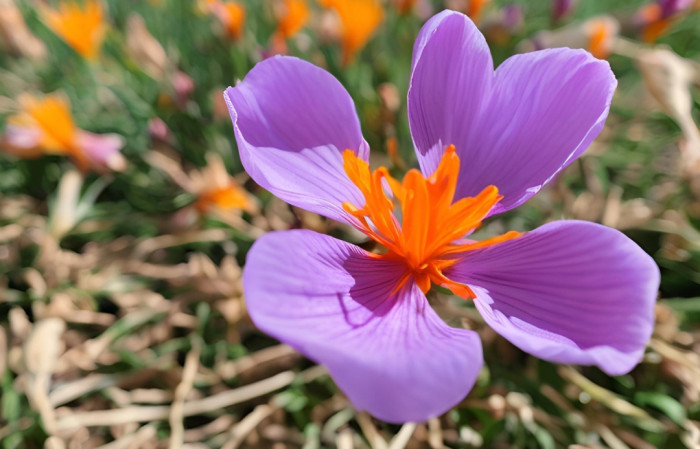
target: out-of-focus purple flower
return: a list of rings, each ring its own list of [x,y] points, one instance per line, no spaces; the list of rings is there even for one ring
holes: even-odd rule
[[[195,88],[195,84],[193,79],[183,71],[177,69],[171,80],[175,96],[176,103],[181,110],[186,104]]]
[[[516,34],[521,30],[524,23],[524,14],[522,5],[514,4],[509,4],[486,15],[480,24],[480,28],[484,34],[488,41],[500,45],[505,45],[515,33]]]
[[[556,22],[567,16],[573,12],[578,2],[577,0],[553,0],[551,6],[551,10],[552,20]]]
[[[77,144],[82,149],[92,168],[108,168],[115,171],[123,171],[126,167],[126,161],[123,157],[120,152],[124,145],[124,141],[122,137],[116,134],[97,134],[80,130],[77,135]]]
[[[172,134],[166,123],[159,117],[155,117],[148,121],[148,128],[149,134],[152,139],[157,140],[164,142],[168,141],[172,138]]]
[[[661,17],[666,18],[683,11],[693,5],[694,0],[658,0],[657,4],[659,5],[661,12]]]
[[[506,28],[510,30],[514,30],[519,28],[522,26],[524,19],[524,14],[523,10],[522,5],[514,4],[506,5],[501,9],[503,16],[503,23]]]
[[[511,233],[478,242],[465,239],[486,217],[513,209],[527,200],[585,151],[604,126],[616,82],[607,62],[595,59],[586,51],[563,48],[512,56],[495,71],[487,43],[472,21],[460,13],[445,11],[429,20],[419,34],[414,49],[408,100],[409,122],[421,170],[410,170],[402,182],[393,179],[385,168],[369,171],[369,146],[363,138],[352,99],[338,81],[322,69],[296,58],[276,57],[259,63],[241,83],[225,92],[243,165],[257,183],[291,204],[356,227],[387,249],[374,254],[342,241],[307,230],[275,232],[261,237],[250,250],[244,273],[245,294],[251,318],[263,330],[324,365],[355,406],[389,422],[422,421],[442,413],[459,402],[473,386],[482,365],[482,351],[476,332],[448,327],[429,306],[425,294],[434,282],[473,300],[487,323],[521,349],[549,361],[598,366],[609,374],[628,373],[640,360],[653,327],[653,309],[659,281],[659,270],[648,255],[619,231],[593,223],[560,220],[523,234]]]

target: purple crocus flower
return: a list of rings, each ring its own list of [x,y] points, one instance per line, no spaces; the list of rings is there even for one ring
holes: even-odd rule
[[[571,13],[577,4],[577,0],[552,0],[551,11],[553,21],[558,21],[567,15]]]
[[[429,306],[425,293],[434,282],[472,299],[487,323],[522,350],[549,361],[593,365],[613,375],[629,372],[640,360],[653,328],[653,308],[660,277],[653,260],[621,232],[597,224],[578,221],[555,221],[525,234],[508,233],[479,243],[465,238],[486,217],[512,209],[531,197],[586,149],[603,127],[617,82],[608,65],[582,50],[554,49],[513,56],[494,71],[488,45],[474,24],[461,13],[445,11],[430,19],[419,33],[414,50],[408,102],[410,125],[421,170],[411,170],[400,184],[383,167],[371,173],[367,164],[369,153],[352,100],[341,84],[326,71],[296,58],[276,57],[260,62],[240,84],[225,91],[242,163],[256,182],[290,204],[354,226],[387,248],[380,255],[328,236],[305,230],[274,232],[261,237],[250,250],[244,272],[244,287],[249,313],[259,328],[324,365],[355,406],[389,422],[421,421],[439,415],[458,403],[471,389],[482,366],[482,350],[476,332],[448,327]]]
[[[661,14],[660,15],[661,18],[667,18],[684,10],[688,8],[693,5],[693,0],[658,0],[657,3],[659,5]]]

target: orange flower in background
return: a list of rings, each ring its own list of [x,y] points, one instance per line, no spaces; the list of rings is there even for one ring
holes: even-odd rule
[[[282,39],[287,39],[293,36],[301,30],[308,20],[309,14],[309,9],[305,0],[283,0],[277,3],[274,13],[278,23],[278,27],[275,35]]]
[[[467,15],[478,25],[485,7],[492,0],[445,0],[446,9],[449,9],[461,12]]]
[[[672,17],[663,17],[661,6],[657,3],[646,5],[639,9],[636,15],[638,20],[643,24],[642,36],[645,41],[649,43],[653,43],[664,34],[667,32],[672,22]]]
[[[468,9],[467,14],[474,22],[478,24],[481,18],[484,7],[491,1],[489,0],[470,0]]]
[[[611,15],[603,15],[593,17],[583,22],[573,23],[555,30],[542,30],[526,41],[522,41],[519,47],[519,52],[524,52],[552,48],[564,47],[585,49],[598,59],[606,59],[613,51],[618,41],[620,26],[620,22]]]
[[[606,59],[611,54],[617,37],[619,33],[619,25],[616,21],[603,17],[591,19],[585,25],[586,30],[589,40],[587,50],[595,57],[599,59]]]
[[[667,33],[673,24],[679,20],[683,15],[696,7],[698,3],[693,4],[693,0],[657,0],[656,2],[641,7],[635,15],[635,22],[642,27],[642,36],[645,41],[649,43],[654,43],[663,35]]]
[[[416,3],[416,0],[393,0],[393,3],[398,12],[402,15],[406,15],[411,13]]]
[[[30,159],[39,157],[44,154],[59,154],[71,157],[78,168],[84,171],[91,169],[99,170],[105,168],[116,170],[123,168],[125,162],[119,151],[123,145],[121,137],[115,134],[99,135],[79,129],[74,122],[67,99],[61,95],[53,94],[41,99],[26,95],[19,98],[20,111],[15,115],[8,118],[5,131],[0,142],[1,148],[9,153],[22,158]]]
[[[239,2],[224,2],[216,0],[207,0],[206,4],[210,12],[214,14],[219,20],[223,27],[225,35],[229,39],[235,40],[241,38],[246,15],[245,5]]]
[[[104,19],[104,12],[98,0],[87,0],[81,5],[75,1],[69,0],[59,4],[58,10],[47,9],[46,14],[47,25],[77,52],[85,58],[91,60],[96,59],[102,44],[106,27]]]
[[[221,158],[216,153],[207,153],[207,165],[201,169],[193,172],[189,175],[192,183],[190,190],[198,196],[194,205],[198,212],[205,213],[215,210],[221,212],[235,210],[251,210],[252,204],[246,192],[228,172]]]
[[[343,53],[343,65],[351,62],[357,52],[364,46],[384,18],[384,12],[381,3],[377,0],[318,0],[321,5],[325,8],[334,9],[339,17],[341,24],[340,36]]]
[[[248,208],[249,202],[244,190],[231,178],[226,184],[210,189],[201,193],[195,204],[196,209],[201,213],[206,213],[215,207],[222,210],[239,209],[244,210]]]
[[[228,173],[224,163],[218,154],[209,151],[205,156],[207,162],[204,167],[185,170],[180,156],[163,141],[169,140],[167,126],[158,118],[152,120],[152,131],[157,131],[158,136],[151,135],[161,141],[156,147],[145,155],[146,160],[154,167],[164,172],[181,188],[195,197],[195,201],[174,213],[168,224],[172,229],[186,229],[199,224],[204,217],[211,216],[223,221],[237,229],[258,237],[262,232],[241,218],[242,211],[255,214],[259,211],[255,197],[244,189],[239,181]],[[240,180],[248,178],[244,175],[239,175]]]

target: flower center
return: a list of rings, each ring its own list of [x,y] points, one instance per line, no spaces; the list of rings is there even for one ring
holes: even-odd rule
[[[466,298],[475,298],[474,293],[468,286],[448,279],[442,272],[457,262],[459,254],[515,238],[520,234],[514,231],[479,242],[460,240],[471,231],[477,228],[493,207],[502,197],[495,186],[490,186],[474,197],[466,197],[453,202],[459,171],[459,159],[452,144],[447,148],[437,169],[430,177],[425,178],[419,170],[409,170],[401,183],[393,178],[383,166],[371,173],[367,163],[359,158],[350,150],[346,150],[343,154],[345,172],[353,183],[359,188],[365,199],[365,205],[361,208],[349,202],[343,202],[343,208],[357,220],[355,226],[386,249],[385,253],[375,255],[379,258],[394,260],[404,263],[408,269],[397,288],[402,286],[412,277],[424,293],[428,291],[433,283],[449,288],[454,294]],[[395,213],[395,207],[399,204],[400,222]]]

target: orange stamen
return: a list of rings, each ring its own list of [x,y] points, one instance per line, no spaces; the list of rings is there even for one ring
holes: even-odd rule
[[[412,278],[423,292],[427,292],[433,282],[448,288],[455,294],[463,297],[474,298],[474,293],[468,286],[449,279],[442,273],[458,261],[457,255],[515,238],[520,233],[512,232],[479,242],[462,243],[456,242],[478,227],[501,198],[496,187],[490,186],[474,197],[466,197],[453,202],[459,173],[459,159],[453,146],[448,146],[437,169],[430,177],[426,178],[417,170],[410,170],[401,183],[389,175],[388,170],[383,167],[371,172],[367,163],[348,150],[343,153],[344,168],[351,181],[358,187],[365,199],[365,205],[361,208],[349,202],[343,203],[343,208],[357,220],[355,227],[386,248],[386,252],[375,257],[403,262],[407,268],[407,273],[400,281],[397,290]],[[394,212],[396,203],[400,204],[401,223]]]
[[[103,9],[97,0],[86,0],[82,6],[74,0],[69,0],[60,4],[58,10],[48,10],[46,15],[49,26],[84,58],[91,60],[96,58],[99,52],[106,28]]]

